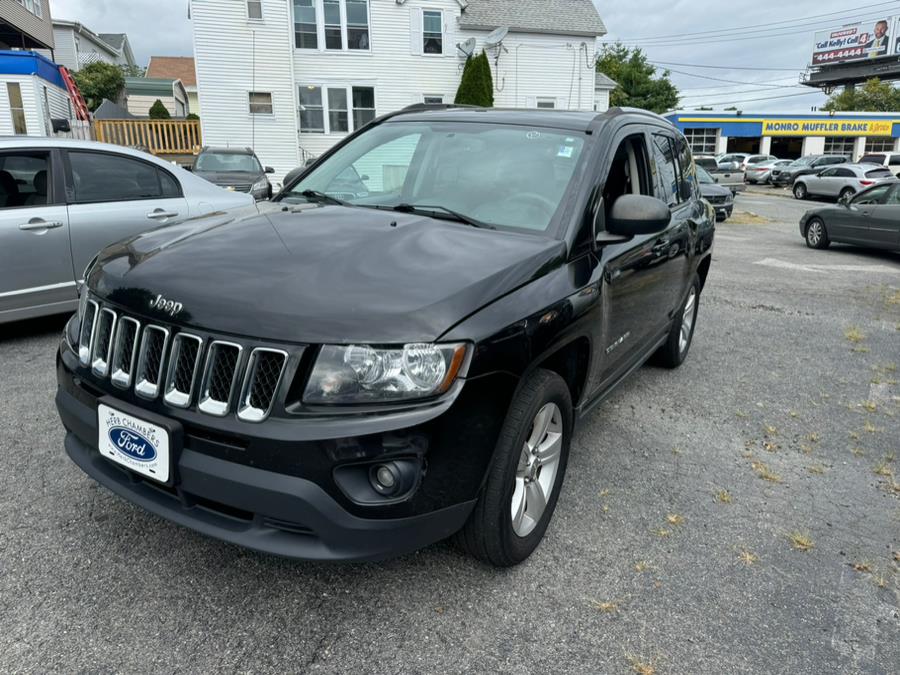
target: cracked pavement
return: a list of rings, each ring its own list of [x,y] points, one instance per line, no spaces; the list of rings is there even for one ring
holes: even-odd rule
[[[679,372],[644,367],[583,421],[575,437],[564,490],[545,542],[530,560],[513,570],[497,571],[472,562],[445,543],[381,565],[317,565],[257,555],[170,524],[119,499],[82,474],[63,453],[61,428],[54,407],[54,353],[63,318],[0,326],[0,450],[4,459],[0,467],[0,672],[208,672],[212,671],[346,673],[625,673],[644,663],[660,673],[743,672],[890,673],[900,664],[900,280],[900,255],[835,246],[824,252],[805,248],[796,224],[806,205],[778,197],[739,195],[736,208],[770,219],[767,224],[721,224],[691,356]],[[790,537],[811,539],[811,550],[797,550]],[[854,327],[864,337],[853,343],[845,335]]]

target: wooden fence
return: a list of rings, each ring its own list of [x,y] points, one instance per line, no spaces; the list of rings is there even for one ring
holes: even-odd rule
[[[94,134],[97,141],[143,149],[155,155],[189,155],[198,151],[202,144],[201,129],[199,120],[169,120],[126,119],[122,120],[94,120]]]

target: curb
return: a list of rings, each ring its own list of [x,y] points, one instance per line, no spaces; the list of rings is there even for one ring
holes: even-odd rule
[[[793,194],[786,188],[777,188],[765,189],[755,186],[747,185],[745,191],[744,189],[743,194],[751,194],[759,196],[768,196],[780,198],[784,198],[794,200]]]

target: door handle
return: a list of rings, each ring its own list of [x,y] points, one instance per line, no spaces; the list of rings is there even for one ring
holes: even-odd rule
[[[653,253],[660,253],[664,251],[670,247],[671,243],[670,239],[661,239],[656,242],[652,248]]]
[[[60,221],[46,221],[40,218],[32,218],[27,223],[19,224],[19,229],[23,231],[39,231],[59,228],[63,227],[64,223]]]
[[[168,212],[161,209],[158,209],[146,215],[148,219],[160,220],[177,217],[179,214],[176,212]]]

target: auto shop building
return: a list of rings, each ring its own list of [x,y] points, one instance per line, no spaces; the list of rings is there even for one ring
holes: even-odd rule
[[[787,159],[816,154],[845,154],[856,160],[870,152],[900,151],[900,113],[873,113],[751,114],[740,111],[727,113],[682,111],[666,114],[667,118],[686,135],[694,153],[710,155],[738,152],[768,154]]]

